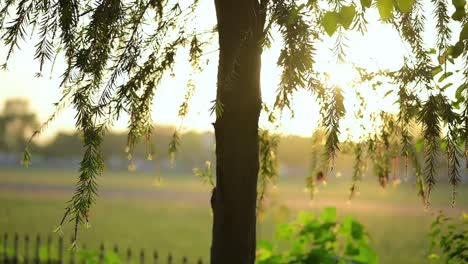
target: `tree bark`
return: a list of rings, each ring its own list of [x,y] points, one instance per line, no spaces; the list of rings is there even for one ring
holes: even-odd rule
[[[261,57],[262,49],[260,44],[262,37],[265,18],[257,0],[215,0],[218,25],[220,53],[219,58],[217,97],[218,104],[222,105],[223,110],[214,123],[216,142],[216,187],[213,191],[211,202],[213,210],[213,222],[211,256],[211,264],[252,264],[255,260],[256,230],[256,213],[257,183],[259,164],[258,122],[261,108],[260,79]]]

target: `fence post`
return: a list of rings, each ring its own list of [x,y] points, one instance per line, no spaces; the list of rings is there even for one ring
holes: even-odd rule
[[[40,257],[39,253],[40,247],[40,236],[38,233],[36,237],[36,241],[35,254],[34,252],[35,256],[34,262],[37,264],[41,263],[40,262]]]
[[[16,264],[19,262],[18,259],[18,248],[19,240],[18,233],[15,233],[14,236],[13,251],[14,249],[13,256],[13,263]]]
[[[120,258],[118,247],[116,243],[113,248],[114,255],[115,254],[118,258],[119,260]]]
[[[47,263],[50,264],[51,264],[52,259],[51,258],[51,251],[52,237],[49,235],[48,234],[47,241]]]
[[[7,243],[8,239],[8,234],[6,233],[4,234],[3,249],[3,263],[6,264],[8,263],[8,256],[7,252],[8,242]]]
[[[70,261],[69,259],[70,264],[75,264],[75,254],[76,248],[70,248]],[[74,241],[74,237],[72,235],[70,242],[71,240],[71,245],[72,245]]]
[[[30,256],[29,245],[30,239],[27,233],[24,238],[24,256],[21,263],[28,264],[31,262],[35,264],[41,264],[40,255],[41,238],[37,233],[35,247],[33,251],[34,255],[31,259]],[[13,263],[16,264],[20,262],[19,249],[19,237],[18,233],[14,233],[13,248],[13,256],[10,260],[8,253],[8,234],[4,232],[3,241],[3,264]],[[58,242],[58,264],[64,264],[64,244],[63,237],[59,237]],[[49,235],[47,239],[47,246],[46,250],[47,254],[47,263],[52,264],[52,237]],[[104,257],[104,245],[102,242],[100,245],[99,262],[103,263]],[[132,253],[131,248],[127,248],[126,255],[127,263],[131,263]],[[71,249],[69,263],[71,264],[75,264],[75,250]],[[145,264],[145,254],[144,249],[140,249],[140,264]],[[154,250],[152,255],[153,257],[153,264],[158,264],[158,251]],[[173,264],[173,257],[171,253],[169,253],[167,259],[167,264]],[[119,254],[118,246],[114,244],[113,250],[115,254]],[[182,259],[182,264],[187,264],[188,260],[185,255]],[[203,264],[202,258],[198,258],[196,264]],[[83,243],[82,249],[86,250],[86,245]],[[73,243],[73,238],[71,240]]]
[[[132,256],[131,249],[129,248],[127,248],[127,253],[126,251],[127,255],[127,263],[130,263],[131,259],[131,254]]]
[[[99,250],[99,263],[103,263],[104,257],[104,246],[103,242],[101,242]]]
[[[144,264],[144,257],[145,259],[144,249],[141,249],[140,252],[140,264]]]
[[[29,238],[28,234],[26,234],[24,240],[25,241],[24,244],[24,264],[29,264]]]
[[[63,249],[64,251],[63,244],[63,238],[61,235],[59,238],[58,257],[58,262],[59,264],[63,264],[64,263],[63,258]]]
[[[154,250],[153,253],[153,264],[157,264],[158,262],[158,254],[156,250]]]
[[[168,264],[172,264],[173,257],[172,257],[171,253],[169,253],[168,258]]]

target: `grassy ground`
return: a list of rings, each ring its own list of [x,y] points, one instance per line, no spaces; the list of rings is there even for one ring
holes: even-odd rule
[[[91,220],[92,227],[87,230],[82,228],[79,234],[81,243],[86,243],[87,247],[96,248],[102,240],[108,248],[117,243],[120,247],[144,248],[148,250],[157,249],[164,256],[171,250],[176,256],[186,255],[192,260],[199,256],[207,260],[209,252],[211,224],[211,215],[209,207],[209,186],[204,185],[193,176],[164,176],[162,187],[156,188],[154,184],[155,177],[150,175],[121,173],[108,173],[100,179],[102,193],[96,206],[92,209]],[[427,252],[428,242],[427,234],[429,225],[434,217],[431,212],[424,211],[412,185],[406,184],[383,191],[374,184],[373,179],[365,179],[370,183],[362,183],[361,195],[355,198],[351,204],[346,203],[349,185],[345,179],[333,180],[326,186],[322,186],[313,203],[309,201],[308,194],[303,192],[302,180],[283,180],[279,182],[277,189],[269,195],[269,207],[263,221],[259,225],[259,238],[273,240],[274,224],[294,217],[299,210],[318,211],[321,207],[334,206],[338,208],[341,215],[352,215],[364,223],[372,238],[372,242],[379,254],[381,263],[427,263],[424,256]],[[0,170],[0,232],[27,234],[50,234],[64,212],[63,207],[72,194],[71,186],[75,181],[75,174],[69,171],[47,170]],[[450,188],[441,183],[432,196],[433,210],[450,207]],[[454,215],[468,209],[468,186],[460,186],[456,209],[445,210]],[[71,236],[72,226],[65,226],[65,236]]]

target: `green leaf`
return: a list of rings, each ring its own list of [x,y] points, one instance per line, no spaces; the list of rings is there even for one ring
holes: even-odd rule
[[[388,20],[392,17],[393,13],[394,5],[393,0],[377,0],[377,6],[380,16],[384,21]]]
[[[329,36],[332,36],[336,30],[338,26],[339,20],[340,20],[339,16],[337,12],[327,12],[323,17],[321,22],[326,32]]]
[[[363,11],[365,8],[370,8],[372,3],[372,0],[360,0],[361,6],[363,7]]]
[[[348,216],[347,216],[343,218],[342,223],[340,229],[340,233],[347,236],[352,238],[356,241],[361,241],[365,236],[364,226],[352,217]]]
[[[464,8],[466,3],[466,0],[452,0],[452,4],[454,5],[456,9]]]
[[[432,261],[436,261],[440,259],[440,256],[434,253],[433,253],[429,255],[428,258],[428,259]]]
[[[391,94],[393,91],[394,90],[390,90],[388,91],[384,94],[384,98]]]
[[[300,16],[300,7],[296,7],[298,8],[294,8],[290,11],[287,23],[288,25],[292,25],[296,23]]]
[[[358,261],[361,263],[374,264],[378,264],[379,262],[378,257],[376,253],[372,248],[367,245],[362,245],[360,248],[359,256],[353,258],[354,261]]]
[[[281,239],[285,240],[290,239],[293,234],[294,230],[294,229],[291,225],[287,224],[279,224],[276,229],[275,235],[276,239],[281,240]]]
[[[457,58],[462,54],[464,50],[464,46],[463,42],[459,41],[453,46],[449,46],[447,50],[447,54],[452,56],[452,58]]]
[[[415,0],[397,0],[397,6],[399,11],[403,13],[407,13],[407,12],[411,11],[412,8],[415,2]]]
[[[440,148],[442,151],[446,151],[447,149],[447,142],[446,140],[442,140],[440,143]]]
[[[442,56],[438,56],[438,60],[439,64],[445,64],[447,59],[449,59],[444,55],[440,55]]]
[[[464,17],[466,14],[466,12],[464,8],[458,8],[452,15],[452,19],[456,21],[462,21]]]
[[[342,7],[339,13],[339,17],[340,23],[345,29],[349,29],[350,26],[355,16],[356,12],[355,7],[352,5],[348,6],[346,6]]]
[[[352,233],[351,233],[353,238],[357,240],[361,240],[364,236],[364,229],[363,225],[358,222],[354,220],[352,222],[351,229]]]
[[[313,219],[313,214],[309,212],[300,212],[297,217],[297,221],[302,225],[304,225],[309,222]]]
[[[271,243],[267,241],[263,240],[261,240],[257,242],[257,248],[259,248],[270,251],[270,253],[273,249],[273,247]]]
[[[418,139],[415,145],[416,152],[419,152],[417,153],[421,152],[424,146],[424,140],[425,139],[422,138]]]
[[[434,77],[438,74],[443,70],[441,66],[436,66],[438,67],[433,68],[432,72],[432,76]]]
[[[442,82],[443,81],[449,77],[453,75],[453,72],[447,72],[443,74],[438,80],[438,82]]]
[[[468,23],[464,25],[460,33],[459,41],[462,42],[460,41],[467,40],[468,38]]]
[[[330,207],[323,209],[322,213],[320,214],[319,219],[320,220],[324,222],[332,222],[336,221],[336,219],[337,213],[336,208]]]
[[[20,163],[21,163],[21,165],[27,168],[31,165],[31,155],[27,146],[24,151],[23,157]]]
[[[460,101],[464,100],[463,95],[463,91],[468,87],[464,84],[460,85],[457,89],[455,94],[455,98],[459,101]]]
[[[444,90],[453,85],[453,83],[448,83],[442,87],[441,90]]]
[[[354,256],[359,255],[360,251],[359,248],[352,243],[348,242],[346,245],[345,252],[346,255],[350,256]]]

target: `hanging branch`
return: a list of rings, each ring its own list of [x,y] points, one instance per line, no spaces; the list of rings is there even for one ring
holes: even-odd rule
[[[179,107],[178,114],[179,119],[180,117],[180,124],[174,132],[169,145],[169,154],[170,158],[171,166],[175,166],[175,160],[178,149],[180,145],[180,141],[179,134],[183,127],[183,123],[189,111],[189,107],[190,101],[195,91],[195,84],[192,79],[189,79],[186,88],[187,90],[182,103]],[[201,72],[203,68],[200,64],[200,59],[203,53],[202,47],[204,43],[200,42],[195,33],[190,42],[189,57],[189,61],[195,74]],[[217,116],[221,115],[222,110],[216,110]],[[209,167],[211,167],[211,163],[209,163]]]
[[[327,161],[331,164],[330,171],[333,171],[335,159],[338,151],[340,150],[339,145],[339,139],[340,129],[339,125],[340,119],[345,115],[345,110],[343,101],[343,97],[341,89],[335,88],[331,93],[329,100],[325,105],[324,109],[322,112],[323,124],[325,127],[327,136],[325,145]]]
[[[428,189],[426,184],[424,180],[424,176],[422,170],[421,164],[419,160],[416,152],[413,145],[410,149],[409,155],[411,158],[412,163],[414,172],[416,176],[416,186],[418,194],[418,196],[422,199],[423,205],[427,208],[429,205],[428,199],[429,197]]]
[[[425,49],[424,44],[423,36],[425,24],[425,17],[423,14],[423,5],[420,1],[416,1],[412,10],[409,12],[402,15],[397,29],[401,32],[403,38],[411,47],[413,56],[415,63],[414,71],[413,75],[417,83],[427,84],[431,82],[433,77],[431,72],[432,68],[432,63],[428,51]]]
[[[414,108],[411,103],[413,98],[408,94],[406,89],[404,85],[401,85],[399,91],[399,108],[398,121],[400,129],[400,134],[401,138],[400,142],[401,146],[401,153],[405,160],[405,179],[409,178],[408,177],[408,168],[409,158],[413,142],[413,136],[411,132],[411,124],[413,117],[414,113],[413,108]]]
[[[452,208],[455,204],[456,188],[461,181],[460,172],[460,165],[459,158],[461,154],[460,146],[457,141],[459,137],[458,132],[460,131],[457,127],[460,117],[454,110],[452,106],[447,97],[439,94],[440,108],[440,115],[442,119],[448,124],[447,132],[442,142],[445,144],[445,149],[447,156],[447,173],[450,183],[452,187]]]
[[[76,111],[76,126],[83,135],[84,154],[79,169],[80,174],[74,195],[68,204],[64,219],[70,217],[75,224],[75,240],[79,225],[88,221],[90,207],[94,203],[97,190],[96,179],[104,169],[101,146],[105,131],[124,113],[131,115],[128,137],[128,149],[131,159],[135,142],[144,137],[148,143],[152,133],[151,109],[156,88],[166,72],[172,68],[178,48],[190,45],[189,63],[198,69],[201,53],[199,36],[192,27],[198,1],[104,0],[96,2],[73,0],[48,1],[36,0],[3,0],[0,12],[0,28],[4,42],[9,47],[6,56],[7,62],[21,40],[25,39],[29,28],[39,26],[38,39],[35,56],[39,62],[40,73],[46,63],[63,51],[66,64],[61,85],[64,90],[74,87],[69,96]],[[400,112],[398,116],[399,130],[392,128],[393,117],[386,120],[381,132],[369,138],[367,155],[374,157],[382,179],[388,179],[389,161],[395,154],[386,152],[394,143],[394,135],[401,134],[402,153],[406,159],[411,158],[416,175],[418,191],[425,203],[435,182],[437,158],[442,127],[441,120],[448,123],[448,132],[445,136],[449,165],[450,182],[454,187],[458,182],[458,154],[465,143],[465,156],[468,162],[468,78],[467,18],[464,3],[454,1],[456,12],[451,18],[447,13],[449,8],[446,0],[434,0],[439,65],[434,68],[433,52],[424,46],[425,20],[422,1],[387,1],[387,5],[376,4],[382,20],[395,26],[411,49],[403,67],[392,73],[380,71],[364,78],[387,77],[399,85]],[[326,133],[325,149],[327,162],[333,164],[339,149],[340,121],[345,115],[344,100],[341,88],[328,89],[315,62],[315,45],[323,36],[337,34],[338,44],[343,40],[345,31],[354,29],[365,31],[365,10],[373,8],[371,1],[361,1],[359,8],[357,3],[338,0],[331,3],[323,1],[261,0],[260,22],[268,19],[267,27],[261,32],[264,36],[258,44],[260,49],[270,44],[273,30],[279,30],[283,43],[277,63],[282,70],[275,105],[281,111],[285,106],[291,110],[291,98],[297,89],[308,89],[315,94],[322,108],[321,113]],[[441,98],[433,79],[448,61],[452,61],[462,54],[464,62],[464,85],[456,91],[457,102],[448,102],[446,91]],[[261,170],[267,178],[276,175],[274,150],[277,144],[270,134],[264,134]],[[425,150],[424,179],[414,147],[411,131],[411,123],[416,117],[423,130]],[[229,87],[237,74],[235,70],[242,66],[237,55],[233,59],[232,71],[217,85],[224,88]],[[450,46],[451,34],[449,26],[452,20],[462,22],[458,43]],[[180,135],[175,131],[168,149],[172,159],[180,143]],[[178,114],[183,117],[187,114],[192,91],[190,87]],[[223,111],[223,103],[217,97],[211,110],[219,117]],[[359,179],[359,166],[362,149],[356,149],[355,182]],[[239,51],[254,32],[247,30],[239,41]],[[418,98],[418,90],[431,95],[422,104]],[[337,48],[339,58],[344,60],[345,50],[341,44]],[[25,150],[25,165],[29,164],[30,154]],[[55,112],[44,126],[54,119]],[[42,128],[33,134],[33,138],[41,132]],[[447,74],[439,78],[443,82]],[[373,89],[381,85],[376,82]]]
[[[257,210],[258,212],[262,211],[264,199],[266,194],[267,189],[270,183],[275,184],[275,180],[279,173],[277,153],[279,142],[279,138],[277,135],[270,133],[270,131],[264,129],[260,129],[259,132],[259,182],[258,189]]]
[[[68,88],[69,89],[66,89],[64,94],[58,102],[54,103],[55,107],[55,108],[53,112],[46,121],[41,124],[38,129],[35,130],[30,137],[27,142],[24,150],[23,157],[20,164],[28,168],[31,163],[31,159],[32,157],[30,152],[29,151],[29,147],[32,143],[36,137],[40,136],[40,135],[44,130],[48,128],[51,123],[53,122],[63,109],[67,107],[70,103],[70,96],[72,93],[72,89]]]
[[[433,95],[430,95],[427,101],[423,104],[418,117],[418,121],[422,124],[423,128],[424,145],[425,153],[425,167],[424,169],[425,179],[428,189],[428,195],[430,194],[431,190],[434,185],[436,181],[435,176],[436,178],[437,159],[439,151],[439,142],[441,130],[440,123],[440,117],[438,113],[439,109],[439,101],[437,97]]]
[[[312,134],[309,166],[309,174],[306,180],[306,188],[308,191],[310,196],[310,200],[314,200],[314,196],[318,189],[316,180],[325,180],[325,174],[328,170],[328,160],[324,152],[325,149],[322,142],[323,142],[327,134],[322,129],[318,129]]]
[[[439,56],[443,56],[446,51],[449,42],[451,38],[451,31],[449,27],[449,22],[450,18],[448,14],[448,8],[446,0],[432,0],[433,4],[435,5],[434,16],[437,22],[436,24],[437,34],[437,44],[439,52]]]
[[[36,49],[35,56],[34,58],[39,60],[39,74],[42,74],[43,67],[46,61],[52,61],[55,51],[54,43],[53,43],[58,26],[58,22],[56,18],[58,11],[58,5],[54,4],[54,8],[45,14],[44,14],[42,19],[40,23],[39,35],[41,40],[35,45]]]
[[[75,193],[70,201],[68,202],[67,211],[64,217],[70,212],[71,218],[75,225],[75,230],[73,240],[75,245],[77,239],[77,235],[78,225],[89,223],[89,212],[90,208],[95,202],[95,198],[97,194],[97,177],[101,175],[104,169],[104,160],[101,151],[101,144],[107,128],[104,124],[98,124],[93,121],[93,112],[88,98],[78,93],[74,97],[73,103],[77,110],[77,125],[83,134],[83,141],[84,152],[82,160],[80,163],[79,174],[79,179],[76,185]]]
[[[277,64],[282,70],[281,78],[275,102],[275,106],[281,110],[285,107],[291,109],[291,104],[290,97],[296,89],[307,87],[308,76],[311,72],[314,64],[314,56],[315,48],[312,42],[312,37],[317,34],[305,19],[305,5],[298,6],[294,1],[283,1],[273,0],[272,16],[278,25],[282,37],[285,44],[280,53]]]
[[[361,142],[359,142],[354,145],[354,155],[355,159],[353,167],[352,184],[350,188],[349,201],[350,199],[351,201],[358,191],[358,185],[361,180],[362,180],[364,163],[364,149]]]

